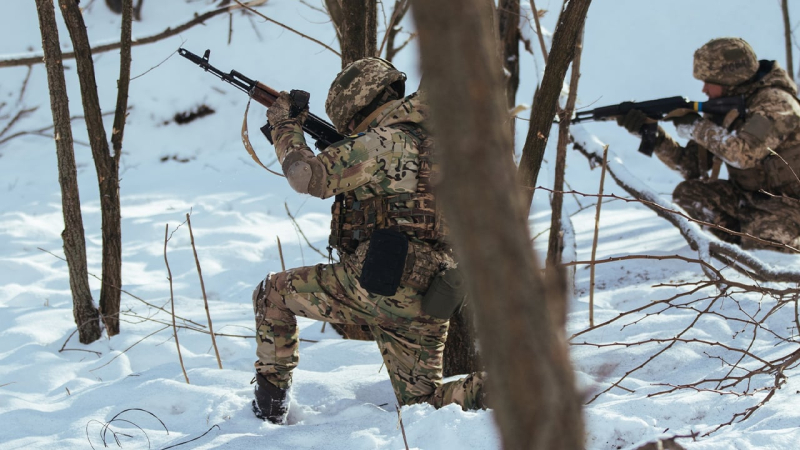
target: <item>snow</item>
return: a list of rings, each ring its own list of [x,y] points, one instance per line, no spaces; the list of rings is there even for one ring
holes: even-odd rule
[[[312,93],[311,111],[323,118],[325,92],[341,65],[336,54],[279,26],[234,12],[230,26],[225,14],[159,43],[134,47],[130,105],[121,164],[123,280],[124,293],[122,334],[84,346],[77,341],[60,235],[63,225],[53,139],[30,134],[0,144],[0,404],[0,449],[101,448],[103,425],[116,416],[105,435],[105,444],[116,446],[114,432],[124,448],[163,448],[197,438],[181,448],[360,449],[405,449],[390,382],[374,343],[343,340],[319,322],[301,319],[301,361],[295,375],[288,426],[277,426],[255,419],[249,409],[255,345],[253,335],[252,289],[267,273],[281,269],[277,237],[288,268],[326,260],[307,246],[301,232],[323,253],[327,241],[330,202],[295,194],[284,180],[259,168],[243,150],[239,135],[247,98],[238,91],[205,73],[173,52],[181,45],[197,54],[211,48],[211,63],[224,71],[235,69],[280,90],[303,89]],[[698,265],[675,259],[625,259],[596,265],[594,321],[620,320],[573,338],[572,357],[587,402],[669,344],[662,341],[680,335],[704,308],[712,308],[681,336],[748,350],[766,360],[779,359],[796,348],[797,334],[792,303],[771,312],[778,304],[772,297],[731,291],[723,298],[711,287],[677,298],[687,304],[655,315],[672,297],[688,293],[704,276]],[[586,108],[679,95],[702,101],[701,83],[691,77],[692,51],[713,37],[732,35],[748,39],[760,57],[784,61],[783,27],[778,3],[740,0],[650,2],[619,0],[594,3],[588,12],[578,106]],[[585,407],[587,449],[629,449],[658,437],[706,433],[764,399],[766,392],[740,397],[688,390],[661,395],[658,383],[683,384],[724,375],[730,369],[719,360],[739,357],[699,342],[677,343]],[[698,258],[677,229],[639,203],[604,200],[596,259],[641,255]],[[800,440],[797,367],[785,368],[786,384],[747,420],[724,427],[707,437],[679,440],[687,449],[788,449]],[[410,449],[499,448],[500,442],[491,411],[464,412],[454,405],[437,410],[423,404],[400,409]],[[680,177],[654,159],[636,153],[637,140],[612,123],[587,123],[582,141],[611,147],[616,168],[626,168],[631,180],[653,189],[665,205]],[[29,68],[0,68],[0,128],[19,110],[39,106],[8,131],[36,130],[52,124],[44,66],[35,64],[20,102],[20,88]],[[88,146],[75,144],[89,271],[101,275],[100,208],[93,161]],[[34,2],[13,2],[0,17],[0,58],[38,53],[41,45]],[[337,42],[328,18],[300,1],[272,0],[260,12],[335,47]],[[134,36],[148,36],[185,21],[217,1],[144,2],[143,21],[134,24]],[[595,198],[569,195],[564,206],[572,221],[570,260],[589,260],[594,227]],[[589,267],[577,266],[567,328],[570,336],[589,327]],[[118,36],[119,19],[97,0],[83,2],[91,42],[113,42]],[[119,53],[112,51],[94,55],[102,110],[114,111]],[[519,104],[530,103],[543,64],[533,32],[525,30],[536,56],[522,52]],[[592,170],[583,155],[568,151],[568,189],[596,194],[600,170]],[[185,218],[190,214],[215,332],[223,367],[220,371],[208,334],[198,331],[207,321]],[[168,247],[178,319],[181,352],[191,385],[185,382],[171,330],[169,294],[164,255],[164,224],[172,234]],[[548,192],[537,190],[530,219],[532,237],[550,227]],[[408,73],[410,91],[420,82],[416,50],[411,46],[400,53],[394,63]],[[82,115],[75,62],[65,61],[71,115]],[[767,251],[752,252],[776,270],[797,267],[799,257]],[[173,115],[207,104],[216,112],[186,125],[174,124]],[[550,11],[541,19],[544,30],[554,30],[560,0],[539,0],[536,7]],[[278,170],[271,147],[254,131],[250,139],[263,162]],[[537,184],[552,187],[553,137]],[[253,104],[248,117],[251,131],[264,123],[263,108]],[[742,323],[748,315],[765,320],[757,333]],[[752,388],[772,386],[774,374],[754,378]],[[84,123],[73,121],[76,141],[87,142]],[[628,195],[607,176],[605,194]],[[687,224],[698,241],[714,239],[694,224]],[[547,232],[535,239],[534,247],[543,259]],[[63,50],[71,49],[67,32],[58,19]],[[725,269],[724,276],[747,285],[751,280]],[[528,127],[519,119],[517,141],[520,148]],[[99,280],[89,278],[95,300],[99,295]],[[752,370],[760,364],[747,358],[743,364]],[[653,343],[629,346],[615,344],[648,341]],[[411,30],[410,14],[401,25]],[[296,217],[299,231],[284,209]],[[105,116],[107,134],[113,118]],[[642,313],[622,315],[639,307]]]

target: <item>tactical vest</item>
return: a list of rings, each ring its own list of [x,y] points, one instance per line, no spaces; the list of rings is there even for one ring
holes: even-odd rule
[[[409,237],[441,248],[447,235],[447,229],[437,205],[432,189],[432,180],[438,176],[438,165],[433,162],[433,142],[421,127],[411,124],[400,124],[395,126],[409,135],[418,145],[418,183],[416,192],[372,197],[368,199],[358,200],[352,190],[336,195],[332,208],[331,232],[328,244],[342,253],[352,254],[361,242],[369,240],[374,230],[388,228],[406,233]]]
[[[800,153],[800,129],[791,133],[783,144],[774,150],[776,154],[770,154],[755,167],[747,169],[740,169],[727,165],[730,181],[746,191],[756,192],[762,189],[774,195],[785,195],[796,198],[800,198]],[[800,102],[792,92],[784,90],[792,95],[796,101]],[[776,89],[782,89],[779,87],[772,87]],[[750,98],[758,92],[757,90]]]

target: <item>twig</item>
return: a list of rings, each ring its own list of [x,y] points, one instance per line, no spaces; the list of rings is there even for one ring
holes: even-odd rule
[[[277,240],[277,244],[281,263],[282,271],[286,272],[286,268],[283,255],[281,242],[279,236],[276,236]]]
[[[34,108],[23,109],[17,112],[15,115],[6,125],[0,132],[0,137],[4,136],[18,121],[22,119],[26,116],[36,111],[39,107],[32,107]],[[0,143],[5,142],[3,139]],[[52,129],[52,126],[48,127]]]
[[[337,55],[337,56],[341,57],[341,54],[329,46],[322,42],[314,38],[304,34],[286,25],[274,20],[255,10],[249,6],[240,2],[239,0],[234,0],[238,5],[264,19],[300,36],[318,44]]]
[[[3,387],[8,386],[12,384],[14,384],[17,382],[10,382],[8,383],[2,384],[1,383],[0,388]]]
[[[131,46],[136,46],[148,44],[179,34],[216,16],[241,7],[234,5],[231,5],[220,8],[211,10],[198,15],[186,22],[174,27],[170,27],[157,34],[131,40]],[[38,64],[43,62],[43,54],[36,53],[26,57],[5,59],[0,58],[0,68]],[[96,55],[100,53],[118,49],[122,46],[121,41],[91,46],[92,54]],[[68,59],[75,58],[75,52],[64,52],[62,55],[63,59]]]
[[[144,72],[138,75],[131,78],[130,81],[132,81],[144,76],[145,75],[151,71],[159,67],[160,66],[175,55],[178,51],[177,49],[174,51],[168,56],[163,60],[154,66],[150,68]],[[181,48],[185,42],[185,40],[181,43]]]
[[[159,310],[168,314],[171,313],[162,307],[152,304],[137,296],[123,289],[117,288],[121,292],[131,297],[152,308]],[[185,322],[193,324],[199,327],[205,328],[205,325],[200,324],[189,319],[178,316],[174,316],[177,318]],[[49,254],[63,261],[67,261],[65,259],[51,252],[40,247],[36,248],[41,251]],[[90,272],[88,274],[98,280],[102,281],[100,277]]]
[[[187,384],[190,384],[188,376],[186,372],[181,353],[174,313],[174,297],[172,277],[167,257],[167,244],[169,240],[169,224],[166,224],[165,230],[164,249],[164,257],[167,270],[170,289],[170,299],[172,310],[172,317],[173,335],[175,339],[178,354],[181,367]]]
[[[220,429],[219,425],[215,424],[204,433],[201,435],[192,439],[173,445],[165,447],[161,450],[165,450],[177,447],[197,440],[200,439],[206,435],[212,430],[215,428]]]
[[[286,202],[285,203],[285,209],[288,216],[301,236],[302,236],[308,246],[313,250],[322,256],[322,257],[327,258],[328,256],[312,245],[300,227],[295,218],[291,213]]]
[[[542,53],[545,64],[547,64],[548,58],[548,52],[545,45],[544,38],[540,24],[538,10],[535,4],[535,0],[531,0],[531,7],[532,7],[536,30]]]
[[[166,326],[155,331],[140,339],[112,358],[109,361],[102,365],[93,369],[89,369],[90,373],[91,372],[98,370],[106,366],[112,362],[117,358],[148,338],[170,327]]]
[[[603,193],[608,151],[608,145],[606,145],[604,149],[602,167],[598,195],[599,195],[596,207],[595,223],[591,256],[591,261],[594,262],[596,258],[596,252],[599,234],[599,226]],[[590,269],[589,317],[589,326],[594,327],[594,298],[595,276],[595,269],[596,265],[593,263]]]
[[[219,352],[216,341],[211,317],[203,278],[200,264],[196,248],[189,214],[187,212],[186,216],[190,237],[192,247],[199,277],[202,294],[203,294],[204,304],[208,320],[209,328],[209,332],[215,352],[219,368],[223,369]]]
[[[396,403],[396,409],[398,417],[398,426],[400,427],[402,434],[406,450],[409,450],[409,446],[407,440],[401,413],[400,408]]]
[[[17,105],[21,104],[22,101],[28,85],[32,72],[33,66],[31,65],[32,66],[28,66],[28,70],[25,78],[21,87],[17,102]]]

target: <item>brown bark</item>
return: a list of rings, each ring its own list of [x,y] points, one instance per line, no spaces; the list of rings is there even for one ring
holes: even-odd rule
[[[89,285],[85,246],[84,230],[81,216],[79,194],[67,93],[54,8],[53,0],[35,0],[38,13],[53,117],[56,149],[62,198],[62,208],[65,226],[62,236],[64,244],[64,251],[68,267],[70,287],[73,299],[73,312],[81,343],[88,344],[100,338],[101,334],[98,311],[94,305]]]
[[[518,172],[523,194],[521,200],[529,212],[536,183],[555,114],[558,101],[567,69],[573,58],[579,33],[582,29],[591,0],[572,0],[566,3],[566,8],[561,13],[556,27],[550,52],[541,85],[534,97],[531,121],[524,146]]]
[[[109,145],[103,123],[97,90],[91,50],[85,24],[79,6],[72,0],[58,0],[75,50],[77,68],[86,123],[99,183],[102,225],[102,279],[100,299],[100,314],[110,337],[119,333],[119,318],[121,279],[121,218],[120,213],[118,157],[110,154]],[[126,0],[126,5],[130,6],[131,0]]]
[[[497,15],[499,36],[503,59],[503,63],[507,73],[505,90],[508,110],[512,110],[516,105],[516,96],[519,84],[519,51],[520,33],[519,29],[520,13],[520,0],[500,0],[499,2]],[[513,133],[513,122],[511,120]]]
[[[355,1],[333,0],[324,0],[339,38],[341,53],[342,68],[359,59],[371,56],[377,56],[377,0],[361,0]],[[366,340],[374,340],[373,336],[369,328],[355,325],[332,324],[333,328],[342,336],[349,339]]]
[[[394,56],[407,45],[410,39],[398,45],[397,40],[398,35],[402,30],[399,26],[399,24],[407,13],[410,6],[410,0],[395,0],[395,4],[393,10],[390,22],[387,26],[386,34],[384,38],[386,43],[386,54],[385,58],[389,61],[393,61]],[[379,48],[379,54],[383,50]]]
[[[487,0],[445,0],[437,2],[414,0],[413,9],[420,40],[422,69],[425,74],[431,112],[443,169],[443,179],[439,187],[456,252],[467,275],[469,292],[474,303],[483,360],[489,372],[489,400],[493,407],[505,448],[581,449],[584,441],[580,412],[581,402],[576,390],[563,328],[554,328],[546,295],[552,295],[563,302],[563,292],[547,291],[530,244],[525,211],[520,206],[518,184],[507,174],[515,169],[511,152],[496,150],[510,148],[511,138],[505,125],[506,112],[500,65],[485,63],[494,60],[496,49],[488,17],[481,13]]]
[[[475,341],[476,337],[474,328],[472,324],[473,307],[467,304],[450,319],[447,339],[445,345],[443,365],[443,375],[446,377],[463,374],[468,374],[482,370],[475,345]]]
[[[337,32],[341,50],[343,67],[354,61],[371,56],[377,56],[377,0],[356,0],[352,1],[334,0],[325,0],[326,4]]]
[[[781,0],[781,7],[785,33],[785,41],[787,65],[786,69],[793,80],[795,75],[793,70],[792,41],[792,32],[789,15],[788,0]]]
[[[565,178],[566,157],[567,145],[569,141],[569,128],[572,114],[574,110],[577,96],[578,83],[580,76],[580,60],[582,48],[582,38],[579,38],[576,47],[575,54],[572,64],[572,70],[568,96],[565,108],[559,115],[560,120],[557,147],[557,152],[552,202],[551,226],[546,260],[548,268],[555,268],[560,264],[563,245],[563,234],[561,230],[561,220],[563,201],[563,190]]]

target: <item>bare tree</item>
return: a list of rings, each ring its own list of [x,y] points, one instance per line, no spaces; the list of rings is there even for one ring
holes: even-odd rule
[[[491,0],[450,0],[435,2],[414,0],[413,11],[419,34],[423,70],[427,79],[429,101],[443,168],[443,178],[440,189],[455,246],[467,275],[469,292],[475,304],[483,355],[489,371],[490,395],[505,448],[580,449],[584,443],[580,399],[576,391],[564,336],[563,317],[556,317],[550,302],[563,302],[563,291],[547,289],[530,245],[525,208],[521,207],[518,184],[507,174],[515,169],[511,151],[496,151],[511,147],[511,138],[505,125],[506,113],[501,66],[485,62],[495,60],[496,49],[485,7]],[[554,58],[565,57],[554,50]]]
[[[62,234],[65,255],[69,271],[70,286],[73,299],[73,312],[81,343],[88,344],[100,338],[101,334],[98,311],[94,304],[89,286],[83,222],[81,214],[77,177],[67,93],[54,8],[53,0],[36,0],[48,81],[54,125],[56,150],[59,170],[59,180],[62,196],[62,210],[64,218],[65,228]]]
[[[534,190],[557,107],[559,97],[568,67],[573,58],[579,33],[582,29],[591,0],[573,0],[565,3],[556,27],[550,52],[541,85],[534,97],[531,121],[519,166],[518,173],[523,190],[523,203],[529,211]]]
[[[102,115],[97,90],[91,48],[80,8],[73,0],[58,0],[74,47],[88,134],[99,182],[102,224],[102,281],[100,299],[100,312],[109,336],[119,334],[119,318],[121,279],[121,223],[119,189],[119,161],[121,153],[122,135],[127,107],[127,90],[130,74],[130,23],[132,15],[132,0],[123,0],[123,14],[120,87],[118,94],[117,108],[112,135],[115,152],[111,153],[102,119]]]
[[[324,0],[331,17],[339,40],[342,56],[342,68],[354,61],[370,56],[377,56],[377,0],[355,0],[351,1],[337,0]]]
[[[788,0],[781,0],[781,4],[782,14],[785,32],[785,41],[787,65],[786,70],[794,80],[795,75],[793,70],[792,39],[792,30],[790,22],[788,4]]]
[[[497,9],[498,30],[502,56],[502,62],[506,72],[506,88],[505,90],[508,110],[510,110],[516,106],[516,96],[519,84],[519,54],[520,32],[519,28],[520,16],[520,0],[500,0]],[[513,131],[513,121],[511,121],[512,133]]]

